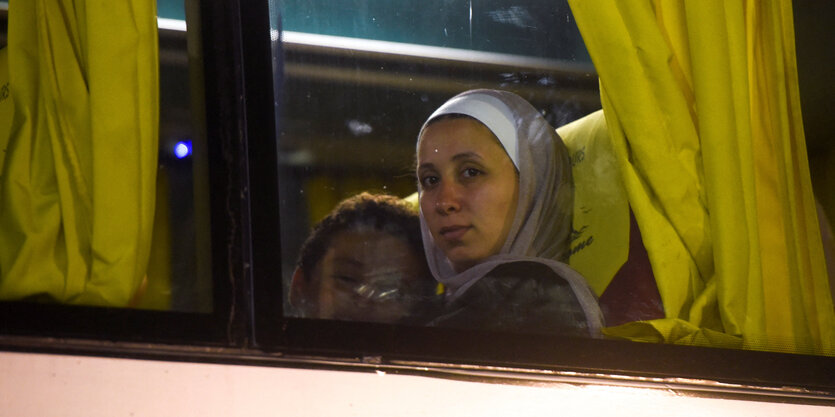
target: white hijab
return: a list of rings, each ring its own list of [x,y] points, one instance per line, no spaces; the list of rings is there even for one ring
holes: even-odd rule
[[[481,89],[467,91],[452,98],[435,111],[424,124],[418,138],[432,121],[441,115],[460,114],[474,118],[486,126],[498,139],[517,169],[519,181],[519,194],[514,219],[505,242],[499,253],[460,273],[456,273],[448,259],[436,244],[427,226],[422,209],[420,215],[422,236],[430,269],[435,278],[450,289],[452,298],[458,297],[485,275],[499,265],[516,261],[533,261],[547,265],[568,281],[586,311],[591,327],[602,322],[599,307],[584,278],[563,262],[568,259],[573,205],[573,190],[568,151],[554,129],[532,105],[516,94],[504,91]]]

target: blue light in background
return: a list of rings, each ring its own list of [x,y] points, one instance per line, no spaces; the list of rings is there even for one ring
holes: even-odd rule
[[[178,159],[182,159],[187,157],[191,155],[192,151],[192,145],[191,141],[180,141],[175,144],[174,149],[174,154]]]

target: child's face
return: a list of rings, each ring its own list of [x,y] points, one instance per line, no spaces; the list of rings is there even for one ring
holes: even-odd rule
[[[388,233],[368,228],[342,231],[333,237],[329,248],[314,270],[311,278],[318,283],[318,317],[328,319],[385,322],[395,322],[407,316],[420,298],[420,289],[425,288],[430,278],[422,253],[415,253],[405,241]]]

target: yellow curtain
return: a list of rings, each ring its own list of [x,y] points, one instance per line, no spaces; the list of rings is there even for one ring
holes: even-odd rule
[[[158,138],[158,64],[155,2],[140,0],[100,1],[67,0],[32,0],[10,2],[8,33],[8,60],[9,88],[15,105],[4,160],[0,194],[0,300],[32,299],[91,305],[126,306],[142,281],[147,267],[153,222]]]
[[[606,330],[609,335],[636,340],[835,355],[835,321],[808,168],[798,92],[791,2],[775,0],[737,1],[711,0],[665,1],[568,0],[599,75],[604,112],[629,201],[638,222],[664,304],[666,319],[631,323]]]

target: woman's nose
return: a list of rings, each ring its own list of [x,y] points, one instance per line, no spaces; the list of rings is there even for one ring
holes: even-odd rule
[[[459,211],[460,209],[460,195],[459,191],[455,185],[448,182],[446,183],[441,183],[435,207],[439,214],[447,214]]]

